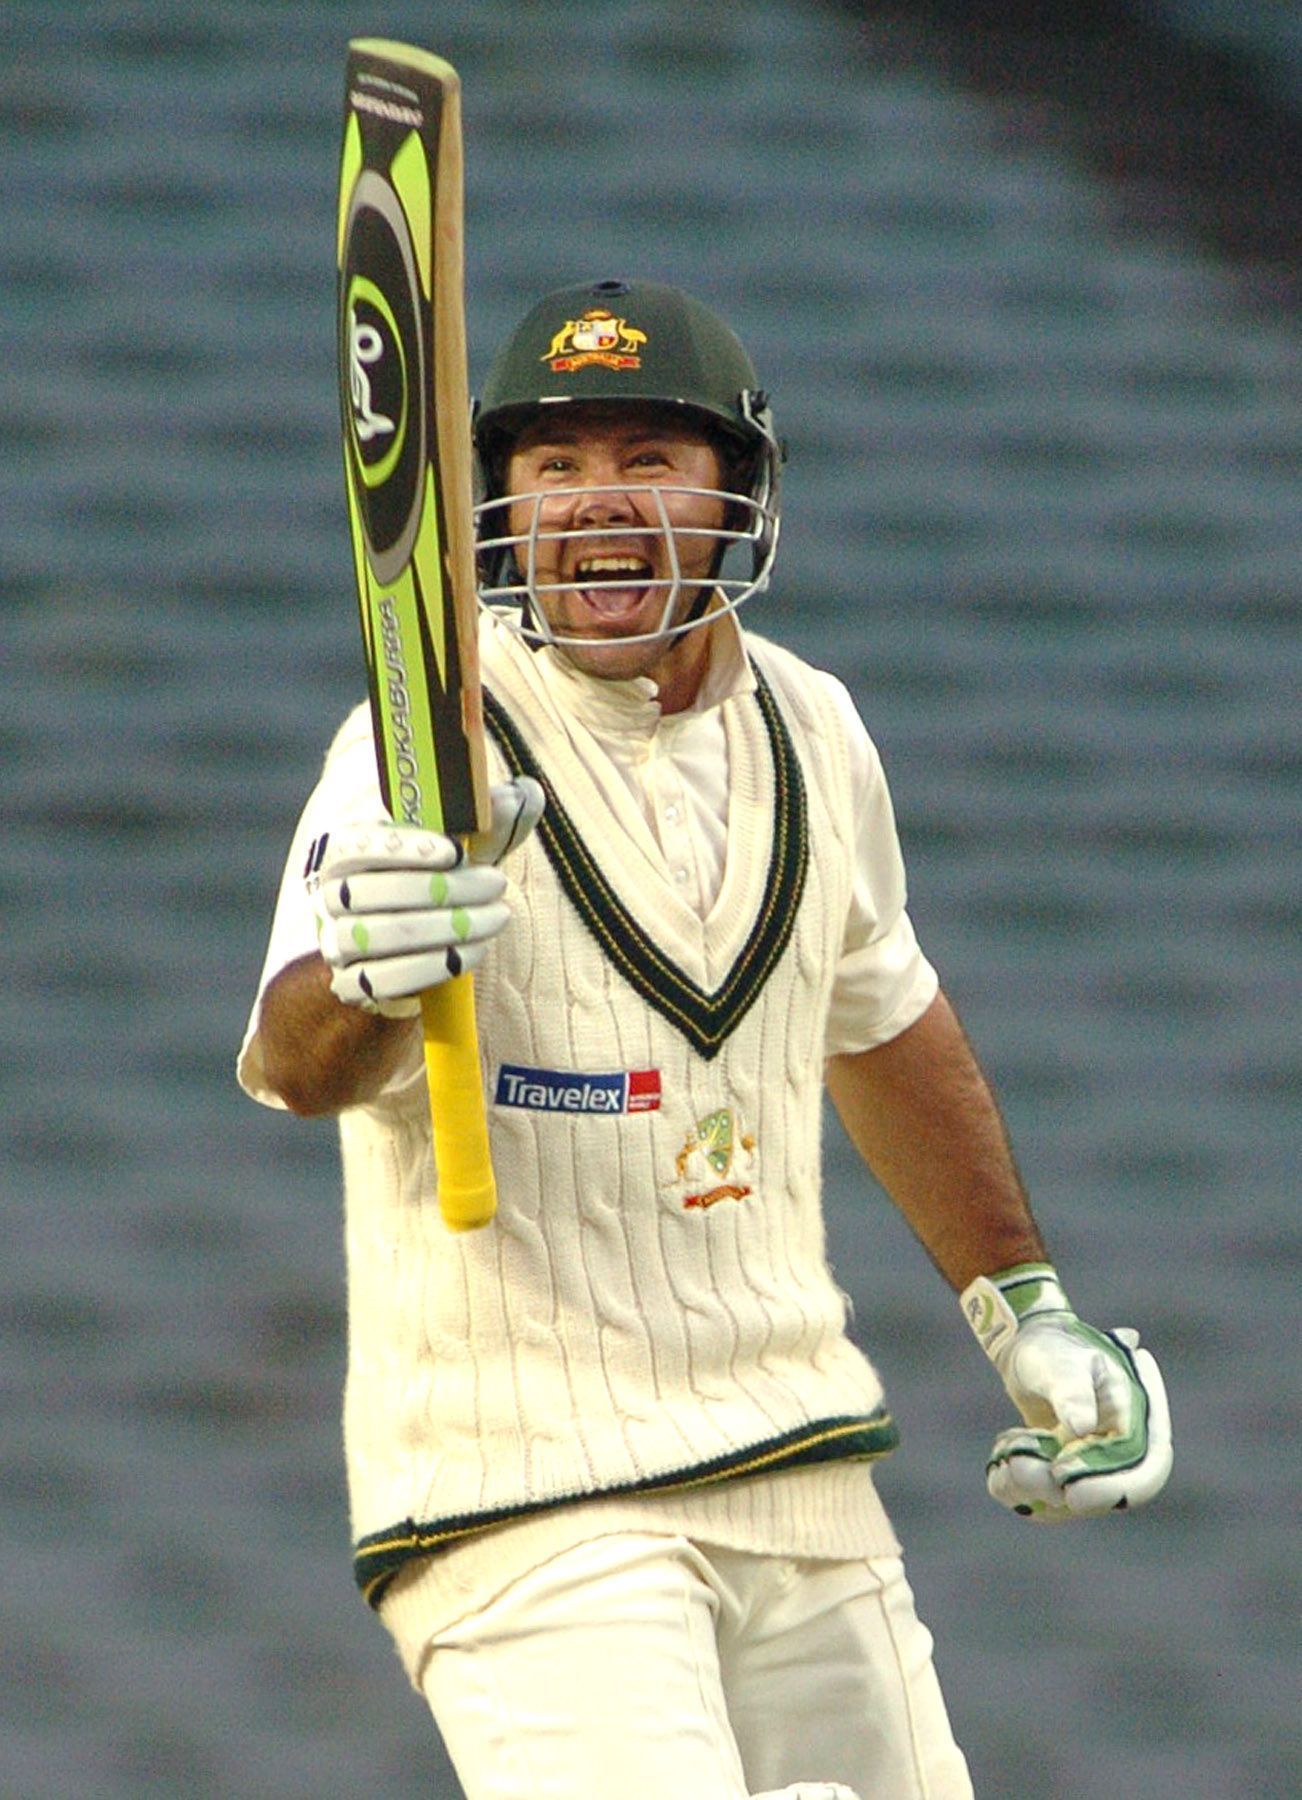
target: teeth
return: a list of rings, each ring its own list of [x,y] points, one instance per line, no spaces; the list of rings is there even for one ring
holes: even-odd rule
[[[630,574],[636,575],[644,573],[648,565],[641,559],[615,555],[598,555],[583,559],[578,566],[579,577]]]

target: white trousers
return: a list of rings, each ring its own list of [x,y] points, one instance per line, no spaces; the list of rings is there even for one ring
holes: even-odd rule
[[[531,1571],[482,1608],[426,1641],[424,1658],[411,1658],[468,1800],[741,1800],[771,1791],[841,1800],[840,1783],[864,1800],[972,1800],[964,1759],[954,1742],[931,1658],[932,1637],[918,1619],[899,1558],[846,1562],[773,1558],[697,1545],[679,1536],[627,1533],[600,1538],[567,1551]]]

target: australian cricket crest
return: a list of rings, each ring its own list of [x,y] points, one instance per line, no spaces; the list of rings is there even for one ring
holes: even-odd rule
[[[698,1119],[688,1134],[675,1160],[676,1184],[687,1188],[681,1203],[684,1209],[706,1209],[722,1201],[742,1201],[751,1195],[756,1161],[756,1138],[744,1128],[739,1115],[730,1107],[719,1108]]]
[[[640,349],[647,343],[647,333],[604,308],[590,308],[577,319],[568,320],[557,332],[539,360],[548,363],[554,373],[569,373],[588,366],[598,365],[617,370],[635,370],[641,367]]]

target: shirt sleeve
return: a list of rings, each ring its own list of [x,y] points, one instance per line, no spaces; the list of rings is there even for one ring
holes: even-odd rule
[[[344,722],[329,749],[320,778],[298,820],[283,871],[266,952],[255,997],[237,1063],[238,1083],[252,1098],[271,1107],[284,1109],[284,1102],[267,1084],[258,1033],[263,996],[271,982],[283,969],[318,948],[315,915],[306,882],[309,856],[320,835],[343,824],[384,817],[368,706],[357,706]],[[409,1075],[404,1068],[393,1080],[404,1084]]]
[[[840,957],[830,1003],[826,1043],[826,1055],[858,1052],[892,1040],[918,1019],[934,999],[939,987],[938,975],[920,948],[906,909],[906,877],[889,790],[881,760],[844,685],[830,676],[825,677],[843,727],[851,771],[855,871]]]

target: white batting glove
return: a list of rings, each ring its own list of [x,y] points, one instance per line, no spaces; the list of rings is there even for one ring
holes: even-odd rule
[[[1156,1362],[1131,1328],[1099,1331],[1077,1318],[1049,1264],[1024,1264],[972,1282],[960,1297],[964,1313],[1026,1423],[998,1435],[987,1464],[987,1487],[993,1498],[1021,1515],[1051,1523],[1137,1506],[1153,1498],[1166,1483],[1172,1461],[1170,1418],[1164,1384]]]
[[[751,1800],[860,1800],[855,1792],[842,1783],[799,1782],[779,1790],[770,1790],[751,1796]]]
[[[327,832],[312,845],[306,879],[316,908],[320,952],[331,970],[331,990],[341,1002],[389,1017],[410,1017],[419,1012],[419,995],[452,976],[474,970],[492,938],[508,924],[511,911],[502,899],[507,879],[494,865],[526,838],[541,815],[545,798],[537,781],[525,777],[493,787],[491,828],[462,842],[435,832],[381,818]]]

